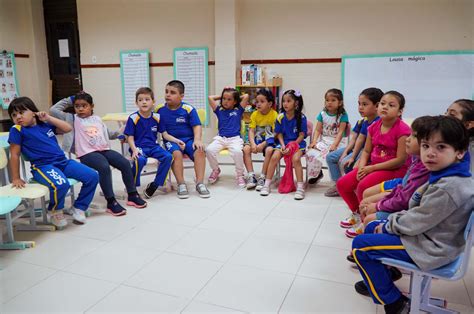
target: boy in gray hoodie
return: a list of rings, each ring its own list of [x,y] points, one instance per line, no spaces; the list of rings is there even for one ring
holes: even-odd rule
[[[356,292],[367,287],[375,303],[384,305],[386,313],[401,313],[408,304],[409,299],[402,295],[391,279],[390,272],[379,259],[386,257],[415,263],[422,270],[431,270],[447,264],[455,260],[463,250],[465,243],[463,233],[474,206],[474,185],[469,168],[469,160],[464,157],[469,145],[469,138],[467,130],[459,120],[451,117],[438,116],[431,117],[424,128],[418,131],[417,137],[421,147],[421,159],[426,168],[431,172],[427,183],[422,186],[413,194],[409,204],[409,210],[392,214],[387,220],[374,221],[367,226],[365,234],[357,236],[352,242],[353,255],[363,279],[355,284]]]

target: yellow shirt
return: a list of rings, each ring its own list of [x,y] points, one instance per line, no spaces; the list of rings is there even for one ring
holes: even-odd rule
[[[255,129],[255,137],[258,143],[274,137],[273,131],[275,126],[275,122],[278,114],[275,110],[271,109],[268,113],[264,115],[258,111],[253,112],[250,118],[250,122],[249,127]]]

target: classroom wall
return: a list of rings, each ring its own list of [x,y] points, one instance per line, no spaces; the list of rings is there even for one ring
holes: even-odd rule
[[[209,47],[209,60],[214,60],[214,0],[161,0],[157,1],[145,0],[138,1],[118,0],[77,0],[78,16],[81,50],[81,64],[92,64],[92,57],[96,56],[98,64],[116,64],[120,62],[119,55],[120,50],[135,49],[149,49],[151,62],[173,62],[173,49],[179,47],[190,47],[205,46]],[[119,68],[87,68],[82,70],[84,89],[93,95],[96,106],[95,111],[100,115],[110,112],[118,112],[122,111],[121,81]],[[151,67],[151,86],[155,93],[156,102],[162,102],[166,82],[173,79],[173,67]],[[210,65],[209,70],[210,90],[214,89],[214,67]]]
[[[348,54],[383,53],[406,51],[467,50],[474,48],[473,28],[474,2],[469,0],[360,0],[356,1],[338,0],[237,0],[238,37],[241,59],[335,58]],[[209,46],[209,60],[214,60],[215,32],[214,0],[139,0],[135,1],[93,0],[78,0],[78,15],[83,64],[92,64],[92,56],[96,56],[98,63],[119,63],[119,50],[124,49],[150,49],[152,62],[171,62],[173,48],[187,46]],[[304,97],[307,116],[313,119],[322,108],[324,92],[331,87],[341,87],[340,63],[314,64],[265,64],[283,77],[283,89],[294,88],[301,90]],[[95,97],[98,114],[120,111],[122,107],[120,73],[118,68],[82,69],[84,86]],[[151,67],[152,87],[156,91],[157,101],[162,101],[164,84],[173,78],[172,67]],[[210,65],[210,93],[215,93],[214,85],[227,85],[227,82],[214,82],[214,67]],[[346,106],[355,106],[357,99],[346,99]]]
[[[0,0],[0,49],[22,54],[28,54],[30,58],[16,58],[17,77],[20,95],[32,98],[39,108],[46,110],[49,106],[48,102],[49,96],[49,91],[48,87],[49,77],[48,62],[44,24],[42,0]],[[2,109],[1,113],[3,119],[8,117],[7,111]]]
[[[359,0],[355,1],[341,0],[241,0],[240,29],[241,59],[329,58],[335,58],[351,54],[384,53],[407,51],[457,50],[474,50],[474,0]],[[274,64],[265,66],[273,69],[282,76],[285,89],[293,88],[301,90],[303,96],[308,117],[313,119],[322,108],[325,91],[332,87],[340,88],[341,76],[341,64]],[[346,99],[346,105],[356,105],[357,99]]]

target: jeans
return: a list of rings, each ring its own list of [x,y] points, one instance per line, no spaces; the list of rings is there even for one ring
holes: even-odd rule
[[[330,153],[326,156],[326,160],[331,179],[332,181],[336,182],[342,175],[341,170],[344,163],[352,156],[352,152],[347,155],[341,160],[340,158],[346,147],[340,148]],[[355,159],[354,164],[348,166],[343,168],[344,174],[346,174],[352,170],[355,163],[361,156],[361,151]]]

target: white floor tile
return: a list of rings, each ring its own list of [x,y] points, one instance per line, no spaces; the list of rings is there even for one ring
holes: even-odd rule
[[[300,243],[255,237],[252,237],[243,244],[229,261],[232,264],[244,265],[256,267],[263,269],[296,274],[297,271],[308,249],[309,244]]]
[[[461,313],[462,314],[470,314],[474,313],[474,307],[472,306],[468,306],[460,304],[452,303],[448,303],[447,308],[451,310],[455,310]]]
[[[36,241],[36,247],[18,251],[6,252],[0,252],[0,257],[3,256],[9,257],[30,263],[56,269],[63,269],[71,264],[81,257],[91,252],[105,244],[105,242],[97,240],[90,239],[67,235],[58,231],[47,234],[42,241]]]
[[[188,300],[181,298],[135,288],[123,286],[120,286],[91,308],[87,313],[101,313],[105,312],[114,313],[124,312],[133,313],[153,313],[162,312],[173,313],[180,312],[188,302]]]
[[[4,312],[43,312],[47,313],[58,312],[83,312],[100,300],[117,286],[116,285],[103,281],[67,273],[58,272],[25,292],[12,299],[4,305]]]
[[[106,245],[95,251],[81,258],[64,270],[66,271],[94,278],[120,283],[128,278],[143,267],[146,264],[152,261],[159,253],[155,251],[132,247],[119,243],[112,243]]]
[[[334,200],[333,201],[329,207],[325,217],[324,218],[324,223],[330,223],[339,224],[340,221],[348,217],[351,213],[351,212],[345,203]]]
[[[319,222],[322,220],[328,207],[328,204],[320,204],[317,202],[301,202],[292,200],[290,201],[283,201],[278,204],[275,208],[270,215],[270,217],[275,218],[295,219],[297,220]]]
[[[293,275],[257,269],[243,266],[231,265],[225,265],[219,272],[206,286],[195,299],[204,302],[248,312],[276,312],[281,304],[290,285],[293,279]]]
[[[55,273],[56,271],[52,269],[40,266],[38,266],[16,260],[10,260],[4,259],[1,264],[0,269],[0,304],[5,302],[17,295],[21,293]]]
[[[313,242],[314,245],[330,247],[337,248],[349,251],[351,248],[352,243],[352,239],[345,237],[345,229],[341,228],[339,224],[333,223],[322,223],[319,229]]]
[[[239,233],[248,234],[252,233],[256,228],[262,221],[264,217],[256,215],[239,212],[222,211],[222,210],[215,213],[211,216],[207,218],[204,222],[199,225],[199,228],[217,230],[231,232],[235,232]]]
[[[157,208],[152,208],[145,213],[148,218],[154,221],[162,223],[169,223],[194,227],[198,225],[202,222],[216,210],[211,208],[193,207],[188,207],[182,206],[178,204],[166,204],[166,206],[157,206]]]
[[[235,198],[229,202],[224,206],[223,210],[233,212],[238,212],[247,213],[260,216],[267,216],[275,207],[281,200],[283,196],[277,193],[273,193],[266,197],[259,196],[259,193],[254,190],[249,191],[243,191]]]
[[[240,233],[233,233],[207,229],[195,229],[188,234],[172,246],[167,251],[191,256],[211,259],[224,262],[227,261],[242,243],[246,239],[247,235]]]
[[[246,313],[240,311],[227,308],[210,304],[194,301],[181,313]]]
[[[87,223],[84,225],[76,225],[71,223],[61,232],[68,235],[72,235],[87,238],[105,241],[109,241],[136,227],[144,221],[145,217],[138,215],[129,214],[131,212],[139,209],[128,209],[128,214],[124,216],[116,217],[106,213],[104,208],[104,211],[98,212],[94,212],[91,216],[87,218]],[[144,211],[148,209],[140,209]]]
[[[281,309],[281,313],[293,313],[297,312],[318,313],[376,313],[376,308],[371,299],[357,294],[352,286],[338,283],[309,278],[305,278],[297,276],[297,277],[286,298]]]
[[[259,226],[254,235],[256,236],[275,239],[282,240],[305,243],[308,244],[312,242],[320,223],[317,221],[303,221],[291,219],[275,218],[269,217]]]
[[[172,254],[168,253],[164,253],[124,283],[127,285],[180,297],[191,298],[201,289],[218,270],[223,265],[220,263],[204,259]]]
[[[113,242],[122,244],[131,247],[142,248],[159,251],[167,249],[170,246],[187,234],[192,228],[184,226],[171,224],[166,224],[153,221],[150,221],[140,225],[117,238],[113,240]]]
[[[298,273],[301,276],[305,276],[352,285],[356,282],[362,279],[358,270],[353,268],[351,263],[346,260],[346,257],[350,251],[335,248],[321,247],[312,245]]]

